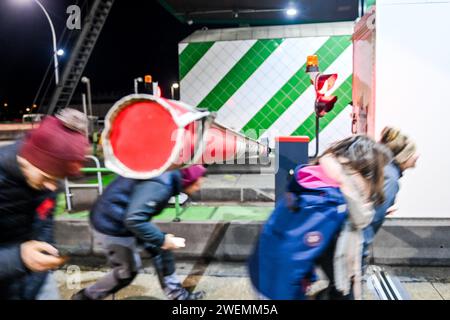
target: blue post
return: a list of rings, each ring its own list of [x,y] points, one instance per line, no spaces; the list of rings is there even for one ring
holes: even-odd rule
[[[310,140],[309,137],[300,136],[298,137],[276,137],[276,163],[275,186],[275,201],[278,202],[283,196],[286,190],[286,187],[290,177],[297,166],[301,164],[307,164],[309,160],[308,153],[308,149]]]

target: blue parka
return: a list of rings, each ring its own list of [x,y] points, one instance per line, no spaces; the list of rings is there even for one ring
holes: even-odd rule
[[[264,226],[249,262],[250,279],[255,288],[264,296],[270,299],[281,300],[296,300],[305,298],[305,290],[302,283],[313,271],[317,259],[323,254],[342,227],[344,222],[348,215],[345,199],[338,187],[323,186],[319,188],[311,189],[303,187],[297,179],[293,178],[288,187],[286,197],[278,202],[275,209]],[[294,178],[298,176],[300,170],[306,166],[296,168]]]

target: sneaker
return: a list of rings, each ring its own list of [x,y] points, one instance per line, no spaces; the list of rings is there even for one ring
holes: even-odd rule
[[[186,300],[201,300],[206,296],[206,292],[201,290],[200,291],[192,292],[189,293],[189,295]]]
[[[167,290],[167,288],[164,290],[166,295],[168,299],[173,300],[198,300],[203,299],[205,295],[204,291],[191,292],[186,289],[180,285],[176,288],[169,290]]]

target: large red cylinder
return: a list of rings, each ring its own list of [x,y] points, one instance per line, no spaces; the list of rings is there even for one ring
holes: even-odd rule
[[[201,164],[224,163],[241,158],[267,156],[269,151],[268,147],[257,142],[214,121],[214,114],[207,111],[201,111],[179,101],[168,100],[150,95],[130,95],[117,102],[109,112],[105,120],[105,129],[102,135],[106,166],[122,176],[138,179],[148,179],[159,175],[165,171],[180,168],[194,164]]]

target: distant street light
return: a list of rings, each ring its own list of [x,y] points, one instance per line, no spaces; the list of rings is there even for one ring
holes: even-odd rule
[[[295,8],[290,8],[286,10],[286,14],[291,17],[297,16],[298,12],[299,11]]]
[[[28,108],[27,107],[26,112],[30,112],[31,110],[32,109]]]
[[[173,83],[171,87],[171,96],[172,100],[175,100],[175,90],[178,89],[180,88],[178,87],[180,87],[178,83]]]
[[[5,108],[9,106],[8,105],[7,103],[4,103],[4,106]]]
[[[45,8],[41,3],[39,0],[14,0],[18,3],[22,3],[34,1],[37,5],[41,8],[49,22],[52,34],[53,42],[53,52],[54,60],[55,78],[55,82],[58,87],[59,83],[59,72],[58,59],[58,55],[60,56],[64,54],[64,52],[62,49],[58,50],[57,47],[57,42],[55,29],[52,21],[50,17],[50,16]]]
[[[139,78],[135,78],[134,81],[134,90],[135,94],[138,94],[139,92],[138,88],[138,84],[143,82],[145,80],[141,77],[137,77]]]

